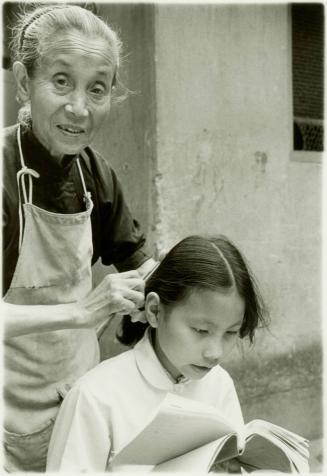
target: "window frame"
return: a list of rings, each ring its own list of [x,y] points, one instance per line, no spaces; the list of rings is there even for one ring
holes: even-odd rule
[[[292,4],[289,4],[287,9],[288,21],[288,54],[289,76],[288,86],[289,90],[290,106],[289,116],[290,132],[290,160],[295,162],[310,163],[322,163],[323,157],[325,151],[304,151],[294,150],[294,123],[293,125],[294,117],[293,90],[293,68],[292,53],[293,55],[292,46]],[[325,146],[325,142],[324,140],[324,148]]]

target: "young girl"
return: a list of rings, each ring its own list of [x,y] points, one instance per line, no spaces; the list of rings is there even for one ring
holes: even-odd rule
[[[132,322],[128,315],[124,317],[119,341],[128,345],[134,344],[134,348],[102,363],[82,377],[66,396],[56,421],[49,449],[47,469],[51,471],[104,471],[109,468],[113,457],[123,447],[141,430],[169,391],[214,406],[236,425],[243,423],[240,406],[231,377],[219,364],[235,346],[239,338],[248,337],[252,343],[256,327],[263,318],[263,305],[248,267],[239,251],[227,238],[220,236],[213,238],[190,236],[178,243],[166,256],[147,281],[145,287],[145,316],[148,322]]]

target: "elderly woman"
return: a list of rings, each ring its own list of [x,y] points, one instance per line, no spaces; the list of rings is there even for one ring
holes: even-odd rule
[[[3,281],[5,308],[5,429],[4,436],[6,471],[44,471],[48,442],[60,402],[73,382],[100,361],[96,330],[116,314],[133,313],[143,304],[143,274],[155,264],[144,249],[145,238],[127,208],[118,179],[107,161],[89,146],[102,123],[107,119],[119,65],[120,42],[111,28],[91,12],[80,7],[60,4],[40,7],[22,18],[15,32],[13,72],[17,83],[17,98],[24,107],[18,124],[5,130],[3,179],[4,183]],[[120,273],[109,275],[93,291],[91,285],[91,266],[100,258],[105,265],[114,264]]]

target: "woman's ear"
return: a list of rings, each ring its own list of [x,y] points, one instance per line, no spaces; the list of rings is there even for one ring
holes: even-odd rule
[[[25,65],[18,61],[13,63],[13,73],[15,78],[17,90],[17,97],[18,101],[24,104],[30,99],[29,80],[28,74]]]
[[[151,327],[156,328],[158,327],[160,310],[160,305],[161,303],[160,298],[158,294],[154,292],[151,292],[146,296],[145,301],[145,313],[147,320]]]

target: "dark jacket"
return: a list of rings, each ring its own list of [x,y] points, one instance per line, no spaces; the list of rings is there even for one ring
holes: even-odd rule
[[[134,269],[141,265],[149,256],[145,248],[145,238],[137,221],[133,219],[124,198],[121,186],[114,171],[103,157],[88,146],[79,157],[87,189],[91,194],[94,206],[91,216],[92,227],[93,249],[92,265],[101,257],[102,263],[106,265],[114,264],[119,271]],[[39,173],[41,178],[33,179],[33,204],[52,212],[59,213],[75,213],[86,209],[83,200],[83,190],[76,162],[76,156],[65,156],[60,165],[51,157],[48,152],[37,140],[29,128],[24,127],[22,131],[22,147],[25,164]],[[21,169],[17,140],[17,125],[4,129],[3,153],[3,294],[9,288],[17,262],[18,256],[19,223],[18,214],[18,194],[16,174]]]

